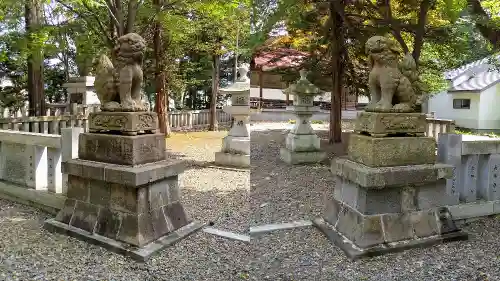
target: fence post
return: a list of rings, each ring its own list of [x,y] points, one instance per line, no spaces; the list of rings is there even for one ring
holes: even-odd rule
[[[77,127],[69,128],[61,128],[61,141],[62,161],[68,161],[78,157],[79,137],[80,134],[83,133],[83,128]],[[68,174],[64,174],[62,177],[62,188],[61,192],[65,194],[67,190]]]
[[[56,193],[62,193],[63,189],[63,184],[62,177],[61,168],[62,148],[48,148],[47,154],[48,162],[48,187],[49,191]]]
[[[26,145],[26,150],[28,161],[26,162],[28,166],[27,169],[26,180],[27,186],[35,189],[36,190],[46,190],[48,187],[48,174],[47,147],[35,145]]]
[[[188,117],[188,121],[187,126],[190,130],[191,129],[193,128],[193,120],[194,116],[193,111],[189,111],[187,117]]]

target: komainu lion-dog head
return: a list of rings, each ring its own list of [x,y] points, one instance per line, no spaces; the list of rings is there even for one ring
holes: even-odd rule
[[[120,63],[127,64],[142,64],[144,54],[146,47],[146,43],[144,39],[139,35],[135,33],[130,33],[122,36],[118,39],[118,43],[114,50],[117,59]]]
[[[366,42],[365,47],[366,54],[368,55],[370,67],[373,67],[376,62],[383,65],[394,63],[398,64],[397,63],[398,58],[400,54],[400,51],[395,41],[383,36],[373,36]]]

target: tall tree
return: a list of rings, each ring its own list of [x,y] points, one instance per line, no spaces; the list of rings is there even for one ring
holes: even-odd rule
[[[25,3],[25,23],[28,53],[27,64],[28,83],[27,87],[29,99],[29,116],[42,116],[46,114],[46,108],[44,91],[43,68],[43,37],[41,32],[43,21],[43,2],[40,0],[27,0]]]
[[[161,13],[161,7],[164,1],[162,0],[152,0],[156,10],[156,14],[157,18],[155,19],[154,26],[153,44],[155,65],[155,77],[156,95],[155,110],[158,115],[159,127],[161,132],[167,136],[171,135],[170,134],[170,127],[168,124],[168,118],[166,118],[166,106],[168,98],[165,89],[165,75],[163,59],[163,54],[164,50],[162,42],[163,38],[163,25],[158,17]]]

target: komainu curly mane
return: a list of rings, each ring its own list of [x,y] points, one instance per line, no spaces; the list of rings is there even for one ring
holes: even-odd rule
[[[114,67],[110,59],[106,55],[102,55],[97,59],[95,69],[96,69],[95,88],[99,99],[102,105],[101,108],[104,111],[145,111],[148,109],[142,101],[141,87],[143,79],[142,63],[146,45],[144,39],[139,35],[134,33],[130,33],[118,38],[118,43],[113,51],[116,56],[116,62]]]
[[[374,36],[367,41],[365,47],[371,67],[369,78],[369,87],[371,98],[370,102],[365,109],[366,111],[383,112],[414,112],[415,108],[420,92],[418,74],[415,61],[411,55],[407,54],[401,63],[399,63],[399,51],[394,41],[386,37],[380,36]]]

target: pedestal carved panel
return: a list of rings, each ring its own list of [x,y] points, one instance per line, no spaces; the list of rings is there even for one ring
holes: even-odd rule
[[[107,163],[126,165],[136,165],[165,160],[165,151],[166,149],[165,138],[163,134],[152,134],[133,136],[116,135],[92,133],[84,133],[79,135],[79,158],[84,160],[97,161]]]
[[[425,115],[420,113],[389,113],[367,112],[361,112],[355,122],[355,131],[361,133],[366,133],[375,137],[381,137],[393,134],[409,134],[421,136],[425,134],[427,127],[427,123]]]
[[[128,135],[135,135],[141,132],[150,133],[155,133],[158,127],[157,114],[153,112],[98,112],[89,114],[89,132],[110,131],[121,132]]]

